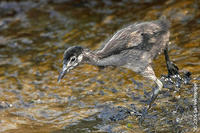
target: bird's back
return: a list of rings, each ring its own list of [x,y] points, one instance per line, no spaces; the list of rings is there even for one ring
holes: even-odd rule
[[[165,18],[161,18],[161,19],[154,21],[147,22],[137,23],[130,25],[127,27],[120,30],[116,33],[114,35],[105,45],[102,49],[97,52],[97,53],[101,58],[105,58],[108,57],[112,55],[119,54],[124,51],[133,49],[135,52],[135,50],[147,52],[150,54],[152,59],[160,52],[162,52],[162,49],[165,47],[166,43],[169,39],[169,23]]]

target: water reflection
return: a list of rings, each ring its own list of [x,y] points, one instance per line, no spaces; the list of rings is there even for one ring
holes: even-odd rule
[[[161,14],[165,15],[171,22],[171,39],[170,53],[171,57],[181,70],[187,70],[192,72],[192,83],[199,85],[200,73],[199,55],[200,51],[199,45],[200,39],[200,19],[199,2],[194,0],[187,1],[187,0],[178,1],[172,0],[165,1],[149,0],[140,1],[136,0],[115,2],[110,0],[100,1],[89,1],[53,0],[49,1],[45,0],[41,0],[37,2],[33,1],[0,1],[0,96],[0,132],[33,132],[33,130],[40,132],[92,132],[96,131],[103,132],[175,132],[187,132],[192,131],[193,125],[193,88],[192,84],[183,86],[179,89],[169,89],[165,88],[163,92],[159,97],[153,109],[141,124],[138,117],[128,115],[128,113],[122,109],[121,116],[126,116],[125,120],[117,121],[113,121],[110,119],[119,106],[127,109],[131,109],[133,103],[138,108],[142,108],[152,88],[151,82],[144,79],[128,70],[109,68],[102,70],[90,65],[83,65],[69,73],[59,85],[57,79],[61,65],[62,54],[66,48],[72,45],[81,45],[93,49],[97,48],[119,28],[136,21],[140,21],[157,19]],[[159,56],[154,63],[154,67],[158,76],[167,73],[163,56]]]

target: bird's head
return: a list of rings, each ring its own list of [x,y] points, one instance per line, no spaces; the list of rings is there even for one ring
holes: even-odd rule
[[[83,59],[83,48],[80,46],[72,46],[65,50],[63,58],[63,67],[61,72],[58,78],[58,83],[64,76],[64,75],[72,69],[79,65]]]

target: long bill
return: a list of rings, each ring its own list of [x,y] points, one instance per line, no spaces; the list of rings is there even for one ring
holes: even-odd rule
[[[64,64],[63,67],[63,68],[58,77],[58,84],[61,80],[69,70],[69,67],[68,66]]]

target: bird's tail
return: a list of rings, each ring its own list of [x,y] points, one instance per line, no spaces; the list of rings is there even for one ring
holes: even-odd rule
[[[168,31],[170,27],[170,23],[168,19],[167,20],[166,16],[161,16],[158,21],[158,23],[162,28],[163,30],[167,32]]]

